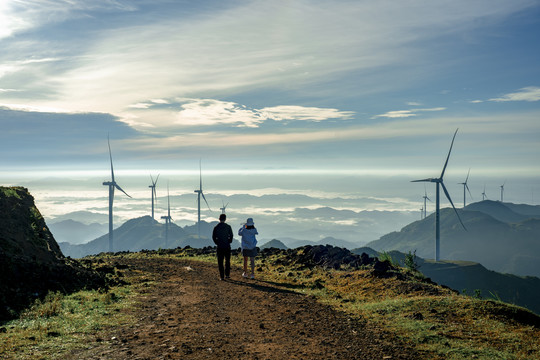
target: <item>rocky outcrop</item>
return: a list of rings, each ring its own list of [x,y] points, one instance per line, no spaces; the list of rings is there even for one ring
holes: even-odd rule
[[[37,298],[44,297],[48,291],[57,291],[68,292],[83,288],[92,288],[105,286],[105,277],[75,261],[64,257],[59,247],[36,206],[33,198],[24,187],[0,187],[0,321],[11,318]]]

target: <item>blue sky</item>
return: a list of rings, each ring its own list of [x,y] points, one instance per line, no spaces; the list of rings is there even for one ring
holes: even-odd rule
[[[371,1],[78,1],[0,1],[0,149],[2,156],[0,171],[5,184],[30,184],[45,192],[47,182],[39,179],[56,177],[68,187],[71,180],[88,188],[106,179],[108,170],[107,137],[109,133],[119,179],[158,173],[189,188],[197,185],[199,158],[212,185],[228,184],[254,192],[263,181],[249,176],[253,173],[272,178],[274,187],[292,190],[333,191],[338,180],[342,191],[404,199],[411,211],[419,205],[424,188],[407,181],[439,175],[455,128],[459,129],[447,174],[447,186],[455,198],[459,198],[459,184],[471,167],[470,187],[478,197],[486,183],[492,194],[506,180],[510,202],[534,202],[535,191],[540,195],[540,41],[540,2],[535,0]],[[292,180],[300,176],[304,180],[300,186]]]

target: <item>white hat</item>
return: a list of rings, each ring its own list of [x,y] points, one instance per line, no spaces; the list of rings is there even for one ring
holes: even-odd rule
[[[254,224],[254,222],[252,218],[248,218],[246,224],[248,226],[253,226]]]

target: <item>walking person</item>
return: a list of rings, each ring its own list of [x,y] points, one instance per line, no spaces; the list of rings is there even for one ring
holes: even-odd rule
[[[255,258],[257,254],[257,247],[256,249],[257,241],[255,235],[259,234],[254,226],[253,218],[248,218],[246,223],[238,230],[238,235],[242,237],[241,244],[242,252],[244,259],[243,267],[244,271],[242,275],[244,278],[250,277],[254,279]],[[251,275],[248,275],[248,270],[247,265],[248,259],[249,257],[251,268]]]
[[[218,265],[220,276],[220,280],[229,279],[230,277],[230,269],[231,245],[233,238],[233,234],[231,226],[225,223],[226,219],[226,215],[221,213],[219,218],[220,222],[214,227],[213,232],[212,238],[214,242],[217,246],[217,255]]]

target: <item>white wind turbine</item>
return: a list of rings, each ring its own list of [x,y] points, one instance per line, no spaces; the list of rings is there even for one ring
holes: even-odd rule
[[[426,201],[429,200],[431,203],[431,198],[430,200],[428,196],[427,195],[427,191],[425,187],[425,195],[423,197],[424,201],[423,214],[423,218],[426,218],[427,217],[426,206],[427,205]]]
[[[207,205],[209,210],[211,211],[211,210],[205,197],[203,192],[202,185],[202,179],[201,160],[200,163],[200,184],[199,189],[193,191],[198,194],[198,237],[200,240],[200,233],[201,213],[201,196],[202,196]]]
[[[225,214],[226,210],[227,207],[229,203],[225,204],[224,203],[222,200],[223,207],[220,208],[222,214]]]
[[[501,190],[501,200],[499,201],[503,202],[504,186],[506,181],[500,186]]]
[[[463,185],[463,190],[464,196],[463,204],[464,209],[466,205],[466,190],[468,191],[472,200],[472,195],[467,184],[470,173],[470,167],[466,178],[464,182],[459,184]]]
[[[152,185],[149,185],[149,188],[151,188],[152,210],[152,219],[154,219],[154,205],[157,200],[156,185],[159,178],[159,173],[154,182],[154,180],[151,174],[150,176],[151,178]]]
[[[116,183],[114,175],[112,156],[109,137],[108,138],[108,143],[110,159],[111,169],[111,181],[103,182],[103,185],[109,186],[109,252],[113,252],[113,208],[114,192],[115,188],[121,191],[126,195],[131,198],[131,196],[129,195]]]
[[[411,182],[432,182],[436,183],[436,226],[435,249],[435,261],[439,261],[440,257],[440,192],[440,188],[441,186],[447,198],[451,204],[461,224],[466,231],[466,229],[457,211],[445,186],[443,182],[443,178],[448,162],[455,138],[457,134],[458,129],[456,129],[452,141],[448,155],[440,176],[439,178],[430,178],[419,180],[415,180]]]
[[[165,236],[165,248],[169,247],[168,246],[168,240],[169,224],[171,223],[172,219],[170,212],[170,203],[169,188],[169,184],[167,184],[167,191],[168,209],[167,216],[160,216],[162,217],[160,218],[165,220],[165,231],[166,229]],[[157,183],[157,178],[156,181]]]

